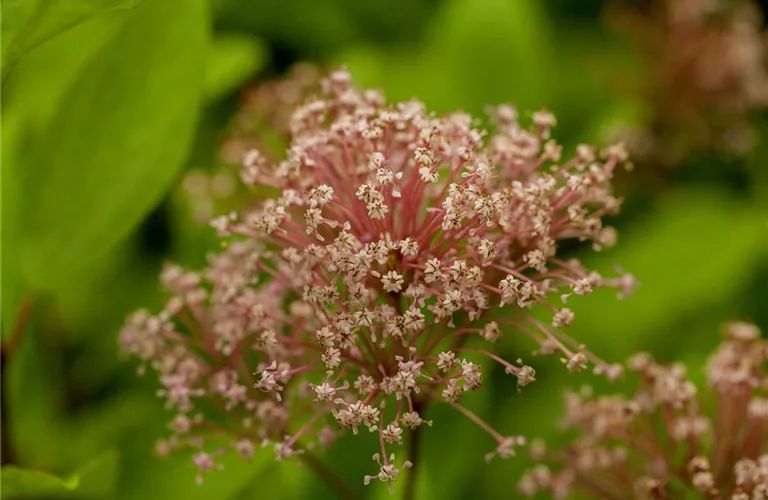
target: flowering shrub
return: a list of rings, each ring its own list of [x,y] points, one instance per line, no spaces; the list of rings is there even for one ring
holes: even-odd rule
[[[160,278],[172,295],[160,315],[139,311],[130,318],[121,335],[122,346],[158,371],[162,388],[158,393],[177,414],[170,424],[171,436],[157,445],[161,454],[188,445],[198,450],[193,459],[201,474],[217,467],[216,458],[230,448],[250,459],[258,443],[272,443],[278,461],[300,454],[313,446],[330,444],[339,429],[378,434],[377,471],[364,479],[390,482],[412,463],[394,455],[407,433],[432,422],[424,419],[423,409],[429,401],[442,401],[462,412],[488,432],[496,444],[491,456],[510,457],[525,440],[500,434],[459,403],[463,393],[482,386],[484,361],[501,364],[520,389],[535,381],[535,371],[518,359],[513,363],[493,354],[493,344],[507,333],[523,334],[535,343],[539,354],[558,354],[568,371],[585,370],[591,360],[595,372],[617,378],[622,368],[601,361],[559,330],[575,320],[571,310],[553,306],[548,299],[588,294],[598,286],[617,287],[623,297],[636,285],[630,275],[606,279],[577,261],[557,258],[557,242],[566,239],[589,241],[596,250],[614,244],[616,231],[602,225],[602,216],[615,213],[621,204],[611,191],[612,171],[627,158],[619,145],[601,151],[582,144],[573,158],[561,159],[561,147],[549,136],[556,118],[546,110],[533,113],[531,126],[522,126],[513,107],[501,106],[492,111],[493,134],[477,128],[477,122],[463,112],[437,117],[416,101],[387,104],[379,92],[356,90],[345,71],[336,71],[323,81],[320,96],[295,109],[290,122],[291,142],[284,161],[270,162],[256,150],[246,153],[241,175],[245,183],[270,187],[274,195],[239,212],[213,220],[225,247],[200,273],[169,265]],[[528,311],[536,304],[551,310],[551,325],[534,318]],[[472,336],[490,345],[486,348],[468,346]],[[229,443],[219,447],[219,436],[228,436]]]
[[[725,339],[712,356],[707,367],[708,390],[700,395],[686,376],[686,367],[680,363],[661,365],[645,352],[635,355],[628,362],[629,370],[638,374],[640,381],[638,390],[629,398],[621,395],[594,397],[589,389],[567,394],[565,426],[578,430],[579,436],[563,451],[549,453],[540,442],[531,446],[535,458],[557,464],[557,473],[543,463],[523,477],[520,486],[525,493],[532,494],[539,490],[549,490],[557,498],[565,498],[573,489],[608,499],[636,498],[651,499],[702,497],[740,500],[768,498],[768,399],[765,395],[768,379],[764,364],[768,358],[768,343],[760,338],[760,331],[752,324],[738,322],[725,326]]]

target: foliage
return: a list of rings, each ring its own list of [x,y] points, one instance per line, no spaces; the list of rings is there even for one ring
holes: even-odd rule
[[[113,450],[105,453],[80,467],[72,474],[62,478],[41,471],[24,469],[14,466],[6,466],[2,468],[3,486],[3,497],[8,499],[63,498],[91,498],[95,499],[113,496],[119,468],[119,454]]]
[[[3,32],[2,55],[2,74],[4,78],[21,57],[40,45],[73,27],[108,11],[134,8],[144,0],[83,0],[69,1],[61,0],[49,1],[35,0],[31,1],[11,0],[2,4],[2,28]]]

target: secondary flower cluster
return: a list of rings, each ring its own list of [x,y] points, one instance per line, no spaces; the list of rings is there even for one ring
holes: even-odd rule
[[[689,152],[713,147],[742,155],[756,144],[757,137],[749,118],[749,112],[768,107],[768,41],[758,6],[752,0],[655,0],[642,7],[618,5],[611,10],[609,18],[622,34],[629,33],[648,73],[643,86],[632,90],[632,98],[649,101],[645,122],[623,134],[634,159],[653,164],[675,165],[689,156]],[[626,88],[626,78],[620,84]]]
[[[241,104],[230,123],[220,149],[220,161],[224,164],[211,170],[197,169],[188,171],[178,189],[183,207],[196,225],[207,225],[215,214],[226,212],[244,204],[254,196],[254,190],[238,184],[235,165],[239,165],[247,152],[256,149],[270,159],[279,158],[290,140],[290,120],[293,110],[319,88],[320,69],[311,63],[298,63],[292,67],[286,76],[256,83],[245,88],[241,93]]]
[[[247,87],[241,93],[241,103],[232,120],[221,148],[221,158],[226,165],[239,165],[244,155],[253,148],[271,158],[278,157],[290,140],[291,126],[291,118],[294,110],[312,94],[317,92],[320,86],[321,72],[320,68],[313,64],[304,62],[293,65],[285,76],[270,80],[262,81]]]
[[[597,250],[615,243],[615,230],[602,224],[601,216],[617,212],[620,202],[611,193],[612,171],[627,158],[621,146],[610,147],[601,152],[582,144],[574,157],[562,159],[560,146],[549,137],[556,118],[547,111],[533,113],[531,126],[522,126],[513,107],[501,106],[493,113],[494,132],[488,135],[464,112],[436,117],[415,101],[387,104],[379,92],[356,90],[345,71],[336,71],[323,81],[321,94],[295,110],[291,122],[291,141],[285,160],[271,164],[257,150],[247,153],[241,173],[245,183],[270,187],[275,195],[247,209],[212,221],[228,248],[211,258],[208,268],[199,273],[168,266],[161,279],[172,295],[161,314],[135,313],[121,334],[122,345],[157,369],[163,387],[159,394],[177,414],[170,425],[171,437],[159,443],[162,453],[187,445],[199,449],[193,460],[202,473],[216,467],[216,457],[230,448],[249,458],[258,443],[272,443],[279,460],[331,442],[339,429],[378,434],[377,473],[365,477],[391,483],[410,462],[396,459],[393,450],[415,429],[427,423],[422,410],[429,401],[443,401],[457,408],[489,433],[496,444],[491,456],[510,457],[524,439],[500,434],[459,403],[464,393],[481,387],[486,361],[501,365],[521,389],[535,380],[535,371],[520,360],[509,362],[492,353],[492,345],[508,332],[530,337],[540,354],[558,354],[568,371],[584,370],[592,360],[595,371],[616,378],[622,368],[602,362],[557,328],[570,326],[575,314],[549,304],[605,286],[617,287],[623,297],[636,285],[631,275],[606,279],[577,261],[557,258],[557,242],[568,239],[587,241]],[[551,310],[551,325],[536,319],[528,312],[535,304]],[[230,443],[218,446],[220,436],[229,436]]]
[[[566,415],[565,426],[579,431],[578,437],[563,451],[549,452],[537,441],[532,447],[534,458],[544,461],[523,478],[520,484],[522,491],[530,495],[540,490],[550,491],[557,498],[565,498],[573,491],[585,492],[597,498],[623,499],[709,498],[743,500],[768,498],[768,378],[765,366],[768,359],[768,342],[760,338],[760,330],[752,324],[737,322],[726,325],[725,339],[712,356],[707,367],[708,390],[699,395],[683,364],[661,365],[646,353],[637,354],[628,361],[628,368],[639,375],[639,389],[629,398],[620,395],[594,397],[589,389],[567,395],[565,401]],[[543,462],[558,464],[556,473]]]

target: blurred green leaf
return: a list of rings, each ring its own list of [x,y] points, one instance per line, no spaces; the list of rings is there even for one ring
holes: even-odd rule
[[[2,271],[0,275],[0,280],[2,291],[0,295],[2,315],[2,340],[6,339],[12,330],[23,292],[23,285],[20,281],[13,245],[8,243],[16,238],[14,222],[18,217],[18,190],[9,187],[18,185],[17,174],[14,170],[8,167],[17,158],[20,131],[18,115],[2,115],[2,147],[0,151],[0,174],[2,178],[0,201],[0,235],[3,250],[0,255]]]
[[[105,453],[84,465],[71,475],[63,478],[41,471],[25,469],[14,466],[7,466],[2,468],[2,476],[3,484],[2,497],[8,499],[59,498],[76,498],[81,499],[90,498],[99,499],[111,497],[113,493],[117,478],[119,461],[117,452],[113,450]]]
[[[311,478],[312,472],[301,462],[277,462],[269,449],[260,452],[256,460],[260,465],[252,469],[254,473],[251,480],[239,490],[226,497],[230,500],[249,500],[259,497],[268,498],[272,500],[291,500],[303,498],[302,493],[307,492],[306,485]],[[311,490],[309,497],[315,499],[328,498],[320,488]]]
[[[87,267],[90,261],[113,247],[159,200],[173,180],[187,154],[201,98],[206,39],[206,13],[202,0],[155,0],[136,8],[115,37],[89,63],[63,98],[46,131],[35,146],[35,154],[13,167],[19,169],[20,209],[24,230],[22,270],[35,287],[52,288]]]
[[[209,56],[205,77],[205,93],[208,100],[213,101],[231,92],[236,89],[254,75],[266,63],[267,55],[265,47],[255,38],[250,36],[233,34],[226,34],[215,38],[212,42],[209,51]]]
[[[100,455],[79,468],[75,473],[80,479],[80,485],[77,491],[77,497],[81,499],[88,498],[98,499],[111,498],[114,494],[118,478],[120,461],[118,452],[115,450],[110,450]]]
[[[2,289],[3,331],[8,332],[14,319],[21,294],[25,293],[25,287],[16,252],[20,252],[19,243],[21,236],[14,234],[14,230],[24,231],[23,227],[16,227],[23,214],[19,198],[19,180],[21,169],[16,167],[29,161],[58,106],[63,97],[86,66],[118,32],[123,20],[131,14],[127,11],[119,11],[99,16],[94,20],[83,23],[61,34],[24,57],[15,68],[13,73],[3,84],[2,117],[2,180],[2,237],[4,245],[2,255]]]
[[[274,464],[274,455],[267,450],[261,450],[250,463],[233,452],[226,453],[216,461],[224,467],[219,471],[212,471],[206,474],[202,485],[198,485],[195,480],[197,470],[193,464],[190,454],[181,452],[167,458],[149,457],[150,450],[144,449],[141,457],[134,457],[130,464],[129,473],[141,478],[141,481],[129,481],[120,488],[117,498],[123,500],[142,500],[148,498],[178,498],[187,500],[230,499],[239,499],[256,478],[260,478],[258,488],[249,490],[253,494],[248,498],[292,498],[267,494],[274,486],[273,494],[283,491],[294,491],[294,484],[277,482],[273,482],[275,478],[289,478],[280,474],[267,477],[263,473],[270,464]],[[276,464],[290,467],[291,464]]]
[[[24,469],[14,466],[7,466],[2,468],[3,488],[2,492],[3,498],[12,499],[50,497],[75,490],[80,484],[80,476],[74,475],[66,478],[62,478],[40,471]]]
[[[360,35],[360,27],[348,9],[342,8],[341,2],[335,1],[318,2],[313,0],[293,0],[288,2],[280,0],[263,0],[256,2],[233,0],[214,0],[217,25],[222,25],[234,31],[256,33],[262,37],[280,41],[290,47],[301,47],[305,55],[317,57],[341,46]]]
[[[255,33],[262,37],[275,41],[292,52],[296,52],[300,60],[323,60],[340,49],[356,41],[364,39],[383,45],[419,39],[426,19],[430,16],[435,4],[434,0],[391,0],[387,2],[361,2],[346,0],[326,0],[322,2],[311,0],[293,0],[288,2],[279,0],[263,0],[256,2],[237,0],[212,0],[212,7],[215,13],[216,24],[226,30]]]
[[[442,5],[425,30],[424,41],[416,50],[409,48],[398,51],[381,51],[368,47],[359,47],[342,54],[339,60],[347,63],[357,81],[366,86],[383,86],[390,98],[398,99],[420,98],[431,108],[444,112],[460,108],[475,114],[482,113],[487,105],[511,101],[525,111],[547,104],[553,83],[551,76],[553,59],[551,31],[540,2],[529,0],[453,0]]]
[[[520,393],[512,393],[512,389],[507,397],[499,397],[491,408],[492,418],[488,421],[504,435],[522,435],[529,441],[541,437],[550,445],[556,446],[565,435],[558,427],[558,420],[563,415],[562,395],[565,390],[578,388],[583,383],[593,383],[595,377],[590,374],[570,374],[552,357],[532,358],[526,357],[524,361],[529,362],[536,368],[537,380],[532,386],[527,387]],[[533,465],[527,450],[520,449],[517,456],[505,460],[498,457],[481,465],[470,479],[470,486],[478,498],[514,498],[523,497],[518,493],[517,485],[522,473]],[[451,498],[464,498],[455,495]],[[507,379],[511,376],[503,374]]]
[[[433,407],[427,409],[427,417],[435,422],[432,427],[422,427],[421,440],[422,454],[418,464],[416,490],[418,499],[443,499],[464,498],[470,491],[470,479],[484,464],[483,456],[497,447],[495,441],[482,429],[460,412],[449,406],[438,401]],[[483,419],[487,419],[491,405],[491,400],[494,388],[493,380],[486,376],[481,390],[464,394],[460,403]]]
[[[767,215],[748,202],[732,199],[719,191],[677,191],[662,199],[650,214],[620,234],[619,243],[614,249],[585,259],[586,266],[597,268],[605,277],[614,274],[613,265],[620,265],[639,280],[640,286],[629,299],[618,301],[613,290],[599,290],[587,297],[573,297],[567,304],[577,315],[572,329],[574,337],[585,342],[598,354],[608,356],[625,356],[639,349],[652,349],[654,343],[662,341],[667,345],[683,342],[690,343],[697,332],[680,332],[673,338],[659,337],[669,331],[667,327],[687,315],[693,315],[729,298],[739,291],[749,279],[757,262],[765,260],[768,247]]]
[[[45,436],[49,439],[57,439],[61,444],[60,450],[55,459],[60,463],[80,463],[88,457],[92,457],[105,448],[119,446],[125,440],[138,433],[145,432],[151,419],[168,418],[158,409],[159,401],[153,397],[153,386],[145,385],[141,389],[125,390],[102,401],[91,401],[76,413],[59,414],[58,418],[62,421],[54,430],[45,430]],[[37,436],[40,442],[44,436]],[[113,483],[117,479],[112,477]]]
[[[760,203],[762,208],[768,208],[768,168],[766,168],[766,158],[768,158],[768,109],[763,109],[761,114],[754,121],[754,138],[755,146],[747,157],[748,166],[754,177],[750,187],[754,190],[755,195],[754,198]]]
[[[91,61],[96,57],[118,32],[124,20],[132,15],[132,11],[116,11],[103,14],[92,20],[80,24],[54,38],[27,55],[16,65],[13,72],[3,84],[3,118],[10,116],[18,117],[20,123],[14,127],[19,128],[25,142],[35,142],[26,136],[42,133],[57,109],[60,102],[75,81]],[[6,127],[2,128],[5,140]],[[19,145],[18,139],[13,143]]]
[[[108,11],[134,8],[145,0],[5,0],[2,4],[2,70],[3,80],[19,59],[31,50],[61,33],[95,16]]]
[[[120,362],[116,342],[116,333],[128,310],[139,303],[153,304],[158,264],[131,253],[130,249],[137,243],[133,240],[121,244],[116,255],[98,263],[97,281],[84,276],[57,296],[46,295],[38,297],[36,314],[32,317],[18,347],[7,359],[8,365],[4,380],[6,415],[13,461],[25,466],[47,470],[66,471],[70,464],[82,463],[105,449],[115,447],[140,432],[146,432],[153,418],[163,426],[167,417],[153,393],[156,382],[148,378],[135,377],[133,364]],[[113,294],[115,283],[120,283],[120,295]]]

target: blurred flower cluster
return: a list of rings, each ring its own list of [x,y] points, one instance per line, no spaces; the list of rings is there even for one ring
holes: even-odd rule
[[[743,154],[753,146],[757,138],[750,122],[750,112],[768,107],[768,37],[762,29],[760,9],[749,0],[656,0],[641,6],[633,3],[614,6],[608,13],[608,20],[616,29],[629,35],[648,75],[628,83],[623,77],[627,93],[649,106],[638,124],[616,131],[637,161],[675,165],[697,150],[709,148]]]
[[[246,87],[242,92],[240,107],[232,119],[232,123],[222,146],[222,160],[229,165],[239,164],[246,153],[255,148],[272,159],[277,159],[283,152],[285,147],[290,140],[291,128],[291,117],[294,109],[300,105],[312,94],[320,89],[321,70],[317,65],[307,62],[294,64],[286,75],[264,82],[260,82]]]
[[[560,330],[574,322],[574,313],[551,303],[588,294],[598,287],[616,287],[623,298],[636,284],[631,274],[608,278],[586,268],[578,260],[557,258],[558,243],[573,238],[598,250],[615,244],[616,232],[602,223],[602,216],[617,213],[620,203],[611,190],[612,172],[627,159],[623,148],[580,145],[570,158],[550,135],[556,118],[546,110],[533,113],[529,125],[522,125],[514,108],[501,105],[492,112],[493,133],[478,128],[478,121],[463,113],[436,116],[417,101],[388,104],[378,91],[358,90],[342,69],[321,81],[319,94],[296,108],[288,123],[291,139],[284,160],[274,161],[258,150],[246,151],[241,172],[244,183],[264,189],[271,195],[212,222],[226,249],[210,257],[208,267],[198,273],[168,264],[160,280],[171,296],[159,315],[140,310],[130,318],[121,334],[122,347],[158,372],[162,388],[158,393],[174,412],[169,437],[158,444],[160,453],[191,446],[200,475],[219,466],[216,458],[231,448],[249,459],[259,445],[272,445],[278,461],[327,445],[342,431],[374,433],[379,440],[373,457],[378,466],[365,482],[377,479],[391,484],[411,463],[396,450],[413,430],[433,423],[424,418],[426,405],[440,401],[452,406],[488,432],[495,447],[485,458],[513,456],[523,437],[502,435],[461,404],[462,394],[480,388],[490,364],[500,364],[519,389],[535,381],[535,370],[518,358],[513,363],[494,354],[494,344],[509,333],[529,337],[539,355],[558,355],[568,371],[586,370],[592,363],[595,372],[616,379],[622,367],[606,364]],[[529,313],[537,305],[551,313],[549,323]]]
[[[247,86],[241,93],[241,104],[232,119],[220,148],[220,160],[223,165],[212,170],[194,169],[186,173],[180,187],[181,193],[192,220],[201,225],[207,224],[214,215],[246,203],[253,197],[253,191],[237,184],[235,166],[239,165],[246,152],[256,149],[273,161],[281,158],[290,139],[290,118],[293,110],[314,92],[318,91],[321,74],[319,67],[311,63],[299,63],[291,67],[287,75]]]
[[[688,378],[685,365],[678,363],[667,365],[658,363],[647,353],[636,354],[628,362],[628,369],[639,377],[639,386],[631,397],[616,395],[595,397],[589,388],[565,396],[565,427],[576,430],[578,435],[565,450],[548,451],[542,443],[535,441],[531,447],[534,458],[543,462],[525,475],[520,484],[521,490],[530,495],[540,490],[550,491],[557,498],[564,498],[576,491],[607,499],[717,498],[743,500],[768,498],[768,373],[765,368],[768,357],[768,342],[761,339],[759,329],[751,323],[735,322],[725,326],[725,338],[710,359],[706,369],[707,387],[701,394]]]

